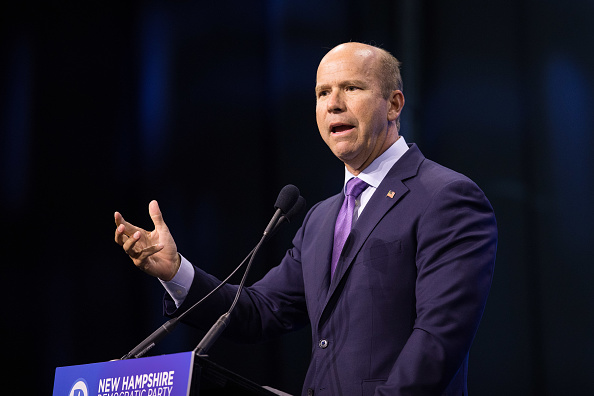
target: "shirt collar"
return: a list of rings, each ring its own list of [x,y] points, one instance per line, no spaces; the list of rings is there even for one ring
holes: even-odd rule
[[[357,177],[364,181],[373,188],[377,188],[392,167],[408,149],[408,146],[403,136],[400,136],[398,140],[394,143],[368,166],[356,177],[345,168],[345,175],[343,187],[343,192],[346,187],[346,183],[352,178]]]

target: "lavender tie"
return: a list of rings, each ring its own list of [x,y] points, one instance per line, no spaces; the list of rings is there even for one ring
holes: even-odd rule
[[[357,178],[352,178],[347,182],[346,189],[346,195],[336,221],[334,235],[334,240],[331,265],[331,277],[333,277],[339,258],[347,238],[351,230],[353,214],[357,197],[368,187],[368,184],[362,180]]]

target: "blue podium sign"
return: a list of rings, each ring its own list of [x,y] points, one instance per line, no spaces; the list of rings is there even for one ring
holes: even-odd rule
[[[56,368],[54,383],[53,396],[189,396],[194,360],[194,351],[182,353],[135,359],[106,362]]]

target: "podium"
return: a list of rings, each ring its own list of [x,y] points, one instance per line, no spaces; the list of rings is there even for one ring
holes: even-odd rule
[[[207,357],[197,355],[193,352],[182,353],[135,359],[122,360],[56,368],[54,383],[53,396],[221,396],[232,395],[236,396],[283,395],[288,394],[261,386],[210,361]]]

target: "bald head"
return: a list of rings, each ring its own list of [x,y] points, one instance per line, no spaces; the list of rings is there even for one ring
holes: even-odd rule
[[[400,72],[400,67],[401,63],[391,54],[387,51],[381,48],[366,44],[357,42],[347,42],[339,45],[330,50],[322,59],[320,65],[325,61],[331,60],[337,55],[341,55],[353,56],[368,59],[369,72],[373,73],[380,83],[383,96],[387,99],[393,91],[398,90],[403,91],[403,84]]]

